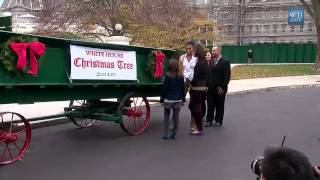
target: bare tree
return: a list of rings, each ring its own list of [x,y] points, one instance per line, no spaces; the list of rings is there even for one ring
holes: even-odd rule
[[[113,34],[114,26],[117,23],[121,23],[125,29],[126,35],[132,37],[134,43],[146,46],[173,48],[179,48],[179,44],[183,45],[185,40],[190,39],[213,39],[214,34],[212,32],[199,33],[199,26],[209,25],[207,27],[212,27],[209,21],[198,21],[204,17],[199,11],[187,6],[185,0],[159,0],[155,1],[147,0],[60,0],[56,1],[48,0],[44,0],[45,4],[42,16],[40,19],[40,24],[38,33],[42,34],[70,36],[70,32],[82,37],[95,39]]]
[[[114,28],[115,23],[122,23],[122,8],[132,5],[134,0],[60,0],[56,1],[48,0],[43,0],[44,7],[41,18],[39,18],[39,24],[38,33],[41,34],[68,32],[77,34],[81,36],[99,38],[97,37],[112,35]]]
[[[216,37],[212,30],[213,22],[209,20],[197,9],[187,6],[186,1],[184,0],[159,0],[155,1],[145,0],[139,0],[139,4],[137,5],[135,10],[137,19],[132,19],[133,24],[129,24],[130,33],[134,35],[134,42],[142,45],[171,48],[180,48],[184,46],[184,42],[191,39],[196,40],[209,39],[213,41]],[[206,31],[202,32],[198,31],[200,27],[205,27]]]
[[[305,0],[300,0],[300,1],[304,6],[307,11],[313,19],[315,23],[315,25],[317,32],[317,56],[316,61],[314,67],[316,70],[320,70],[320,1],[318,0],[309,0],[311,1],[310,3]]]

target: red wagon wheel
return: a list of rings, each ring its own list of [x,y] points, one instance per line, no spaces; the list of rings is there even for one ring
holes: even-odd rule
[[[89,127],[94,125],[97,121],[98,120],[92,119],[86,119],[70,116],[72,117],[67,117],[77,126],[83,128]],[[79,110],[79,111],[83,110],[88,107],[89,103],[88,105],[87,100],[72,100],[71,102],[70,100],[69,109],[72,110]]]
[[[150,107],[146,97],[140,96],[136,93],[133,92],[129,93],[124,97],[120,103],[119,108],[119,112],[121,113],[122,117],[122,121],[120,124],[121,128],[127,133],[131,135],[138,135],[142,133],[147,127],[149,123],[150,119]]]
[[[12,163],[22,158],[28,148],[30,144],[31,138],[31,128],[29,122],[21,115],[17,113],[9,112],[4,112],[0,113],[0,165],[4,165]]]

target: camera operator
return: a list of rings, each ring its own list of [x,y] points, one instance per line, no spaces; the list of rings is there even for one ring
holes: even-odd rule
[[[258,175],[260,180],[318,180],[320,174],[319,167],[312,167],[307,157],[302,153],[296,150],[290,148],[282,147],[273,147],[271,148],[267,148],[264,153],[264,157],[258,157],[252,162],[251,167],[254,173]]]

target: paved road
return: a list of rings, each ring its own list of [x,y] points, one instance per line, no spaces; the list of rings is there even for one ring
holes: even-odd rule
[[[160,107],[152,109],[152,121],[147,132],[141,136],[130,137],[123,133],[118,125],[110,123],[102,123],[92,128],[79,130],[71,123],[43,128],[34,129],[31,147],[24,159],[12,165],[0,167],[0,180],[111,180],[246,180],[255,179],[254,175],[250,171],[249,166],[252,159],[262,153],[264,147],[270,145],[280,145],[283,135],[287,136],[286,145],[300,150],[306,153],[313,163],[320,163],[320,119],[320,88],[309,88],[307,89],[295,89],[264,92],[258,92],[240,95],[231,95],[227,97],[227,107],[224,127],[218,129],[214,128],[206,129],[205,136],[199,137],[189,136],[187,128],[189,120],[188,109],[184,108],[181,114],[181,128],[177,140],[168,142],[161,139],[162,131],[162,111]]]

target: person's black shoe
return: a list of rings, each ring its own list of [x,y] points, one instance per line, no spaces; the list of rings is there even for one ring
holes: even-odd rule
[[[165,136],[163,136],[162,139],[167,140],[169,140],[169,137]]]
[[[171,136],[170,134],[170,139],[173,139],[174,140],[176,136],[176,133],[174,132],[172,132]]]
[[[222,123],[218,122],[216,122],[212,125],[215,127],[221,127],[222,125]]]
[[[211,127],[212,126],[212,122],[206,122],[205,128],[206,127]]]

